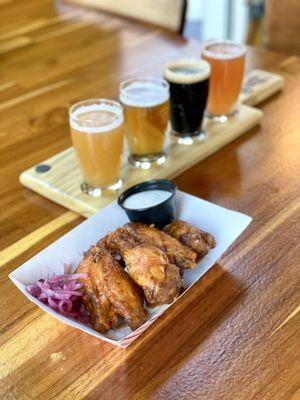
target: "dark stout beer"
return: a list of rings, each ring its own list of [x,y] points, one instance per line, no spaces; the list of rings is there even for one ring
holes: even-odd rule
[[[188,59],[181,59],[166,63],[164,72],[165,78],[170,83],[170,120],[172,128],[172,134],[180,138],[191,138],[200,135],[203,116],[206,105],[208,94],[210,67],[207,61],[190,58]]]

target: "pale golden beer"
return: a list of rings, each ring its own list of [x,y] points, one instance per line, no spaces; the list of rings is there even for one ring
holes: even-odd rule
[[[208,116],[216,120],[226,121],[228,117],[234,114],[237,110],[237,103],[241,88],[244,73],[245,55],[245,48],[243,45],[229,41],[222,41],[218,42],[214,42],[206,45],[201,56],[211,65],[211,72],[207,111]]]
[[[120,90],[120,99],[124,108],[125,128],[125,132],[130,152],[129,161],[132,165],[142,168],[149,168],[153,163],[160,164],[164,162],[166,158],[164,150],[165,137],[168,123],[169,107],[169,85],[165,80],[153,78],[140,78],[128,80],[121,83]]]
[[[119,176],[120,170],[121,156],[123,149],[123,113],[122,106],[117,102],[105,99],[94,99],[80,102],[72,106],[70,110],[70,121],[72,142],[84,177],[84,182],[81,187],[84,193],[94,196],[102,195],[105,191],[116,190],[121,187],[122,183]]]

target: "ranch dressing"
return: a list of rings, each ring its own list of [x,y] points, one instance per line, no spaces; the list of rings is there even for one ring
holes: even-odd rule
[[[168,198],[172,196],[172,193],[168,191],[162,190],[148,190],[150,191],[145,191],[133,194],[126,199],[125,200],[123,204],[125,208],[132,209],[142,209],[151,207],[161,203],[168,199]]]

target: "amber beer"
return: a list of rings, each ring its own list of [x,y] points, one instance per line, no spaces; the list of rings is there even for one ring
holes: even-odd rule
[[[123,148],[123,110],[121,105],[117,102],[105,99],[98,99],[82,101],[72,106],[70,110],[70,121],[72,141],[84,178],[84,182],[81,187],[84,193],[94,196],[102,195],[107,190],[114,190],[119,189],[122,183],[119,177],[120,165]]]
[[[205,46],[202,55],[203,59],[209,62],[211,67],[211,71],[209,92],[207,110],[207,115],[210,117],[220,121],[225,121],[237,111],[237,102],[241,88],[244,73],[245,53],[245,48],[243,45],[229,41],[212,42]]]
[[[163,163],[167,159],[164,150],[165,135],[168,123],[169,103],[169,85],[165,80],[153,78],[140,78],[128,80],[121,83],[120,88],[120,100],[124,106],[125,128],[125,132],[130,152],[129,162],[136,167],[147,169],[151,167],[154,163],[159,164]]]

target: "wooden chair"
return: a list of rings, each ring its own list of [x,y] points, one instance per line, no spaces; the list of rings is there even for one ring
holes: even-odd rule
[[[101,10],[110,13],[143,21],[180,33],[182,33],[184,26],[187,4],[187,0],[67,0],[68,3],[76,4],[82,6],[89,7],[97,10]]]
[[[300,0],[265,0],[265,11],[264,34],[263,43],[267,48],[287,53],[300,55],[300,42],[299,38],[300,34]]]

